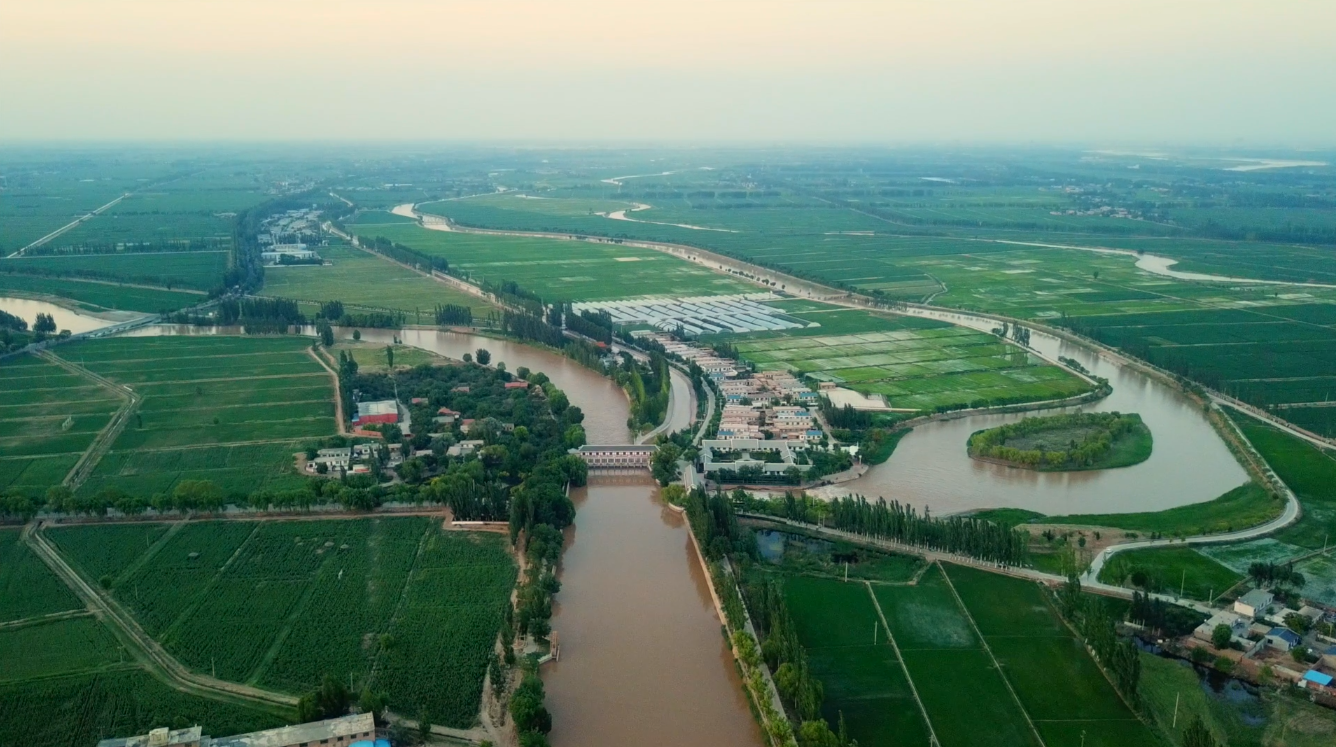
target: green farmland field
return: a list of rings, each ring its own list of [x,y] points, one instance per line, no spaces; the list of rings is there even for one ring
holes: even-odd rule
[[[1113,556],[1100,572],[1100,581],[1117,585],[1132,585],[1130,579],[1137,574],[1145,575],[1152,588],[1177,595],[1182,591],[1187,598],[1209,601],[1237,584],[1245,577],[1192,548],[1159,548],[1127,551]]]
[[[180,693],[137,668],[114,668],[103,672],[52,677],[0,685],[0,744],[32,747],[68,747],[72,745],[94,745],[99,739],[139,734],[164,725],[180,728],[200,724],[206,734],[229,735],[276,727],[288,723],[287,719],[265,711]]]
[[[1172,278],[1139,269],[1131,252],[1148,252],[1178,261],[1175,270],[1294,283],[1336,284],[1336,261],[1324,246],[1336,232],[1330,211],[1315,207],[1176,205],[1154,220],[1131,221],[1081,209],[1080,198],[1022,178],[1012,185],[925,184],[915,176],[865,173],[862,166],[840,174],[847,191],[818,176],[775,172],[769,189],[738,189],[739,173],[690,171],[610,185],[579,177],[551,188],[430,204],[422,207],[470,226],[531,231],[575,232],[602,237],[664,241],[696,246],[837,287],[853,289],[888,300],[902,299],[1066,325],[1258,406],[1277,406],[1276,415],[1322,435],[1336,435],[1336,409],[1325,406],[1336,392],[1332,355],[1336,339],[1336,290],[1323,286],[1283,287],[1235,282],[1215,283]],[[615,221],[601,215],[633,203],[653,206],[627,215],[640,222]],[[1144,188],[1128,198],[1153,204],[1163,197]],[[1234,240],[1195,234],[1235,231]],[[1230,185],[1225,191],[1249,191],[1252,186]],[[1301,237],[1291,242],[1271,235]]]
[[[1093,316],[1067,319],[1063,323],[1106,344],[1120,347],[1153,363],[1206,384],[1249,403],[1271,409],[1274,414],[1321,435],[1336,435],[1336,408],[1327,407],[1336,390],[1336,305],[1323,303],[1235,309]]]
[[[1001,665],[1009,683],[1047,744],[1065,744],[1085,733],[1086,744],[1107,747],[1134,747],[1159,745],[1159,738],[1138,720],[1109,683],[1083,645],[1060,620],[1043,591],[1036,583],[964,567],[950,566],[944,567],[966,610]]]
[[[375,255],[345,246],[321,247],[321,255],[332,264],[319,266],[270,267],[266,269],[263,295],[320,303],[331,300],[340,300],[346,304],[369,309],[382,309],[406,312],[409,322],[434,323],[434,310],[437,305],[456,304],[471,307],[475,318],[484,317],[492,308],[487,302],[402,267]],[[415,315],[419,310],[423,315],[420,319]]]
[[[412,517],[353,520],[192,522],[167,531],[109,532],[110,527],[92,526],[50,530],[60,547],[86,576],[95,567],[114,579],[111,593],[135,615],[143,628],[188,667],[226,679],[297,694],[315,688],[326,675],[390,693],[392,709],[456,727],[471,727],[478,713],[483,679],[502,620],[502,610],[516,581],[516,568],[502,536],[442,531],[433,519]],[[100,541],[115,545],[113,552],[94,546]]]
[[[928,570],[916,586],[877,586],[872,589],[928,712],[935,732],[943,745],[1038,745],[1024,713],[1009,692],[1001,675],[994,667],[969,621],[956,603],[940,567]],[[984,732],[975,728],[980,721],[988,723],[990,728]]]
[[[118,338],[77,343],[59,349],[60,355],[110,379],[133,387],[143,398],[139,408],[82,488],[91,493],[110,487],[145,496],[169,492],[180,479],[210,479],[229,493],[248,493],[261,488],[279,489],[300,480],[292,468],[292,455],[303,440],[335,433],[333,387],[329,374],[308,354],[309,341],[300,338],[229,337],[225,336],[169,337]]]
[[[48,277],[0,272],[0,294],[28,297],[52,297],[69,300],[96,310],[103,309],[149,313],[167,312],[199,304],[208,299],[205,293],[115,284],[111,282]],[[0,260],[0,271],[4,268],[4,260]]]
[[[32,493],[44,492],[46,488],[60,483],[123,402],[116,394],[95,383],[39,358],[23,356],[0,361],[0,489],[11,488]]]
[[[681,297],[756,292],[757,286],[719,274],[658,251],[615,244],[437,231],[411,225],[353,226],[353,230],[365,238],[384,237],[430,255],[445,258],[453,268],[481,281],[512,281],[550,301],[596,301],[648,296],[670,296]]]
[[[1324,546],[1328,536],[1336,533],[1336,456],[1331,451],[1320,449],[1305,441],[1231,410],[1227,410],[1247,438],[1290,489],[1294,491],[1302,504],[1303,512],[1298,521],[1274,535],[1277,540],[1310,549],[1318,549]]]
[[[21,530],[17,528],[0,529],[0,624],[83,608],[81,602],[61,581],[20,539]]]
[[[0,273],[31,274],[62,278],[67,277],[83,277],[164,286],[169,289],[180,288],[208,291],[219,285],[228,266],[228,252],[218,251],[116,253],[112,254],[78,254],[47,256],[29,256],[0,260]]]
[[[1160,740],[1127,708],[1081,644],[1062,623],[1036,584],[951,565],[931,568],[914,585],[849,583],[838,580],[791,576],[784,580],[784,595],[813,671],[825,687],[827,717],[835,721],[842,712],[851,735],[865,745],[928,743],[928,734],[909,686],[911,680],[942,747],[978,745],[1079,745],[1083,732],[1087,744],[1105,747],[1154,747]],[[902,669],[878,616],[879,609],[905,663]]]
[[[864,584],[798,576],[787,578],[784,583],[785,599],[807,653],[813,674],[822,681],[825,691],[824,716],[832,723],[838,723],[841,713],[845,718],[850,736],[863,745],[902,744],[927,744],[928,733],[902,668],[883,631],[874,645],[874,629],[879,625],[874,607]]]
[[[818,373],[842,379],[847,387],[866,394],[882,395],[890,407],[931,411],[937,409],[1006,404],[1065,398],[1089,390],[1090,385],[1058,367],[1043,364],[1021,349],[1007,344],[992,335],[920,318],[884,316],[863,311],[806,305],[799,310],[786,311],[789,316],[818,325],[802,329],[728,337],[745,359],[762,369],[786,369],[800,375]]]

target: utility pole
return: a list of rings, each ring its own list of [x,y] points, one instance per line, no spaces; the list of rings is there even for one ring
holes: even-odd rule
[[[1171,728],[1176,728],[1177,712],[1178,714],[1179,703],[1181,696],[1181,692],[1176,693],[1175,707],[1174,708],[1172,724]]]
[[[1180,591],[1180,599],[1184,596],[1185,589],[1186,569],[1184,569],[1182,573],[1182,579]]]

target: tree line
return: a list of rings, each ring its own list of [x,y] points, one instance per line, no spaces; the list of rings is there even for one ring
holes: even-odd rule
[[[786,493],[783,497],[761,498],[736,489],[732,495],[734,502],[741,510],[826,526],[854,533],[936,551],[960,554],[980,560],[1009,566],[1024,565],[1028,558],[1029,534],[998,522],[968,516],[932,517],[927,510],[921,516],[911,507],[879,497],[874,504],[862,495],[847,496],[831,501],[824,501],[801,494]]]
[[[1133,709],[1138,710],[1142,704],[1139,688],[1141,669],[1139,650],[1134,642],[1120,640],[1116,634],[1115,619],[1103,598],[1083,593],[1080,582],[1074,575],[1057,592],[1058,609],[1074,627],[1094,654],[1096,661],[1108,672],[1115,687]]]

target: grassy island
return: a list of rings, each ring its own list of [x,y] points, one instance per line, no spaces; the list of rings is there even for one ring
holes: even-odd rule
[[[1019,422],[976,432],[968,440],[968,453],[972,458],[1001,462],[1015,467],[1044,471],[1071,471],[1105,469],[1129,466],[1146,460],[1152,452],[1153,440],[1149,430],[1137,414],[1106,413],[1085,413],[1029,418]]]

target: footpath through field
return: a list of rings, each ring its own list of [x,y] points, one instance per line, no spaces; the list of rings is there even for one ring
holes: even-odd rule
[[[220,680],[191,672],[153,640],[116,601],[103,594],[86,582],[50,544],[38,529],[36,522],[25,525],[21,538],[38,556],[87,606],[90,611],[113,629],[141,663],[160,680],[181,691],[209,697],[248,701],[267,706],[295,707],[298,699],[293,696]]]
[[[39,357],[112,392],[122,399],[123,403],[85,451],[61,483],[74,492],[79,489],[126,426],[130,417],[142,401],[141,397],[128,387],[114,382],[79,365],[64,359],[49,351],[42,350],[35,354]]]

